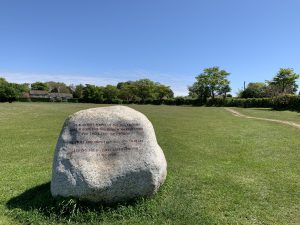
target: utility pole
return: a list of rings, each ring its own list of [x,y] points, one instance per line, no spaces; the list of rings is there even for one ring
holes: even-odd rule
[[[246,81],[244,81],[244,90],[245,92]]]

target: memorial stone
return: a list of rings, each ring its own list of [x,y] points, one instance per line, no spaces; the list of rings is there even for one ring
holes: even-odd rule
[[[72,115],[66,120],[57,143],[53,164],[51,187],[51,192],[53,196],[74,197],[84,200],[96,202],[114,203],[131,199],[142,196],[145,197],[153,195],[163,183],[166,177],[167,171],[167,166],[164,154],[157,142],[153,126],[146,116],[136,110],[123,106],[112,106],[95,108],[80,111]]]

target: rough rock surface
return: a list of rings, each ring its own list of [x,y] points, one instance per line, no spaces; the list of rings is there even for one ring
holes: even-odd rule
[[[122,106],[113,106],[94,108],[80,111],[72,115],[66,120],[57,143],[53,164],[51,187],[51,192],[53,196],[74,197],[95,202],[100,202],[113,203],[130,199],[140,196],[150,196],[155,193],[165,180],[167,172],[166,168],[167,166],[164,154],[157,142],[154,130],[150,121],[141,113],[128,107]]]

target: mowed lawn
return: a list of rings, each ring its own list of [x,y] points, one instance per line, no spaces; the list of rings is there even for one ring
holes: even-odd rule
[[[0,108],[0,224],[223,224],[300,224],[300,130],[282,124],[236,117],[222,108],[136,105],[129,106],[143,113],[150,119],[154,126],[159,144],[164,151],[168,164],[168,174],[166,182],[157,194],[151,199],[140,199],[135,202],[110,207],[69,201],[56,201],[51,196],[49,188],[53,155],[57,139],[65,118],[71,113],[87,108],[104,106],[91,104],[35,103],[1,103]],[[260,111],[259,116],[269,118],[271,111]],[[291,116],[298,118],[299,114],[295,112],[288,112],[287,119]],[[286,112],[275,112],[284,117]],[[247,114],[246,110],[241,112]]]
[[[268,108],[234,108],[234,110],[249,116],[259,117],[263,117],[261,118],[267,117],[271,119],[284,120],[295,122],[300,124],[300,113],[289,111],[279,111]]]

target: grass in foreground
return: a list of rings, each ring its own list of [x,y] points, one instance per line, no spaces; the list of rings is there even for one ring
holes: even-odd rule
[[[166,182],[157,195],[150,199],[141,199],[129,204],[122,204],[111,208],[102,206],[91,206],[75,201],[57,201],[51,198],[49,187],[54,149],[61,128],[65,119],[69,114],[82,109],[101,106],[89,104],[24,103],[0,104],[0,224],[108,224],[300,224],[300,145],[299,130],[279,124],[235,117],[221,108],[161,106],[130,106],[146,114],[154,126],[158,141],[165,153],[168,163],[168,176]]]

